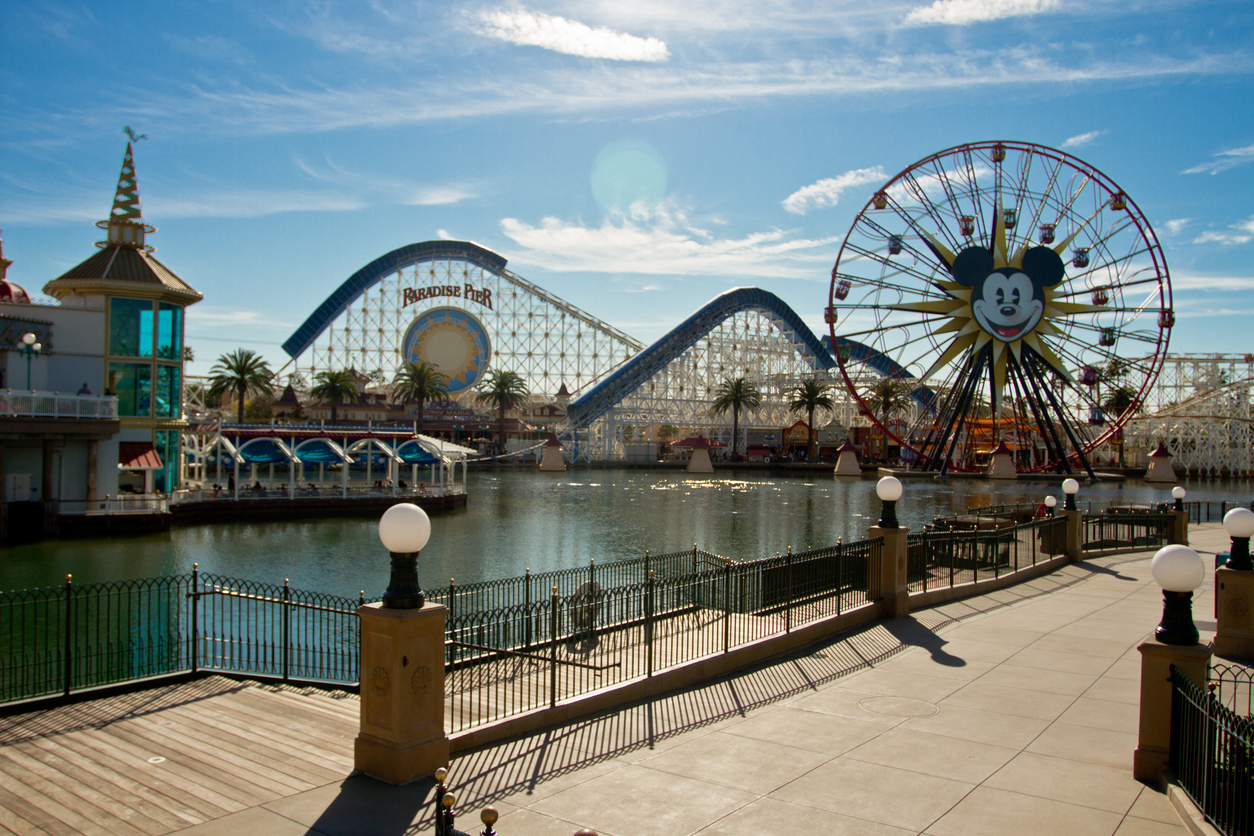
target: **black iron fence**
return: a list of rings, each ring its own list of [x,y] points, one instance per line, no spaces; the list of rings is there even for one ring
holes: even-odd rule
[[[1215,694],[1218,687],[1203,689],[1173,666],[1171,672],[1173,686],[1170,765],[1180,784],[1211,823],[1228,836],[1251,836],[1254,832],[1254,717],[1243,715],[1223,704]],[[1249,672],[1245,670],[1243,678],[1228,671],[1235,687],[1243,682],[1248,696]]]
[[[1169,513],[1110,511],[1100,514],[1085,514],[1083,518],[1083,529],[1080,542],[1082,552],[1097,552],[1157,548],[1170,543],[1174,524],[1173,515]]]
[[[1184,508],[1188,511],[1190,523],[1196,523],[1222,521],[1227,511],[1234,508],[1243,507],[1254,510],[1254,502],[1198,500],[1183,502]]]
[[[364,600],[324,595],[277,585],[256,583],[200,572],[194,568],[191,574],[109,583],[73,584],[71,577],[56,587],[0,593],[0,703],[69,694],[86,689],[184,672],[217,671],[290,679],[351,683],[358,682],[359,628],[355,610]]]
[[[728,651],[826,617],[862,607],[877,600],[882,538],[796,553],[789,552],[753,561],[738,562],[696,549],[612,565],[621,583],[603,586],[610,564],[544,576],[547,595],[540,594],[540,575],[493,584],[489,600],[508,601],[504,606],[478,610],[486,585],[465,592],[462,586],[438,591],[437,597],[451,608],[447,624],[446,697],[450,734],[626,682],[653,676],[655,672]]]
[[[992,529],[931,531],[908,534],[907,539],[907,571],[909,592],[919,593],[942,588],[950,588],[1020,572],[1066,552],[1066,519],[1060,516]]]

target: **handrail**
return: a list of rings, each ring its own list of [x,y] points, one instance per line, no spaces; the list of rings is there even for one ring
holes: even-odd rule
[[[114,396],[79,395],[53,391],[4,389],[0,393],[0,416],[19,417],[47,417],[71,419],[114,419],[118,417],[118,399]]]

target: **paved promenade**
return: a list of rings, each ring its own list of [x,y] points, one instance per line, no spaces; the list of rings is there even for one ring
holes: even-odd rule
[[[1150,578],[1148,552],[1094,559],[1019,586],[891,620],[710,685],[458,756],[450,768],[461,830],[479,832],[478,810],[489,804],[500,810],[500,836],[567,836],[586,826],[605,836],[713,834],[1017,834],[1178,834],[1187,832],[1163,794],[1130,777],[1138,713],[1139,642],[1152,632],[1161,615],[1161,591]],[[357,698],[217,679],[0,720],[0,833],[181,833],[190,836],[265,834],[386,835],[431,832],[432,788],[428,781],[397,789],[350,773]],[[1191,527],[1191,543],[1208,563],[1207,582],[1195,597],[1194,613],[1205,642],[1213,625],[1211,574],[1214,552],[1227,550],[1228,540],[1217,523]]]

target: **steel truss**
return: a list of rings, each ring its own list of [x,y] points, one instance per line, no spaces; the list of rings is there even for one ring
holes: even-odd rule
[[[513,371],[523,377],[535,400],[550,402],[564,384],[573,396],[588,388],[642,349],[643,345],[622,332],[501,267],[496,271],[468,258],[444,254],[392,271],[366,287],[293,359],[298,384],[310,382],[318,371],[352,368],[387,386],[402,363],[402,343],[407,327],[424,311],[446,306],[467,310],[483,324],[491,342],[491,368]]]
[[[1133,417],[1126,427],[1125,444],[1145,457],[1162,441],[1172,456],[1172,464],[1177,474],[1212,477],[1254,475],[1254,409],[1251,391],[1254,387],[1254,354],[1169,354],[1141,414]]]
[[[834,411],[816,410],[815,426],[826,426],[833,418],[847,428],[857,415],[853,403],[837,380],[809,354],[801,352],[797,339],[779,328],[778,317],[758,309],[735,312],[702,335],[693,335],[695,342],[639,385],[580,432],[577,458],[592,461],[622,459],[628,443],[655,441],[658,428],[667,424],[675,426],[683,437],[699,433],[732,446],[732,413],[714,414],[710,406],[722,381],[742,376],[754,384],[763,398],[759,410],[741,411],[739,449],[744,450],[751,430],[781,430],[806,415],[792,412],[788,406],[798,388],[805,380],[818,379],[832,386],[828,394],[837,405]]]

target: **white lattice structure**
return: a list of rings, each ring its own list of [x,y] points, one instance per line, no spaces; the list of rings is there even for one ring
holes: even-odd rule
[[[739,450],[744,450],[751,430],[781,430],[805,415],[792,412],[788,406],[802,382],[815,378],[830,384],[829,394],[837,410],[816,410],[815,426],[825,426],[833,417],[847,428],[857,414],[843,385],[822,368],[816,368],[770,315],[751,309],[734,313],[650,377],[590,427],[588,458],[621,459],[627,442],[655,439],[656,428],[668,423],[678,428],[682,437],[699,434],[732,446],[732,411],[714,414],[710,406],[722,381],[742,376],[755,385],[763,399],[759,409],[742,411],[739,418]]]
[[[470,315],[481,324],[489,344],[478,370],[480,379],[488,367],[517,372],[537,399],[551,400],[564,384],[571,395],[578,395],[642,349],[642,344],[609,325],[505,269],[505,258],[468,242],[440,241],[412,245],[389,253],[350,277],[283,346],[293,357],[295,372],[309,382],[318,371],[353,368],[387,385],[407,355],[406,332],[422,314],[445,309]],[[464,400],[469,390],[453,394]]]
[[[1162,370],[1141,414],[1132,418],[1125,427],[1125,442],[1130,453],[1134,450],[1144,459],[1160,442],[1165,442],[1177,474],[1208,476],[1248,476],[1254,474],[1254,408],[1251,390],[1254,386],[1254,354],[1177,354],[1167,355]]]

